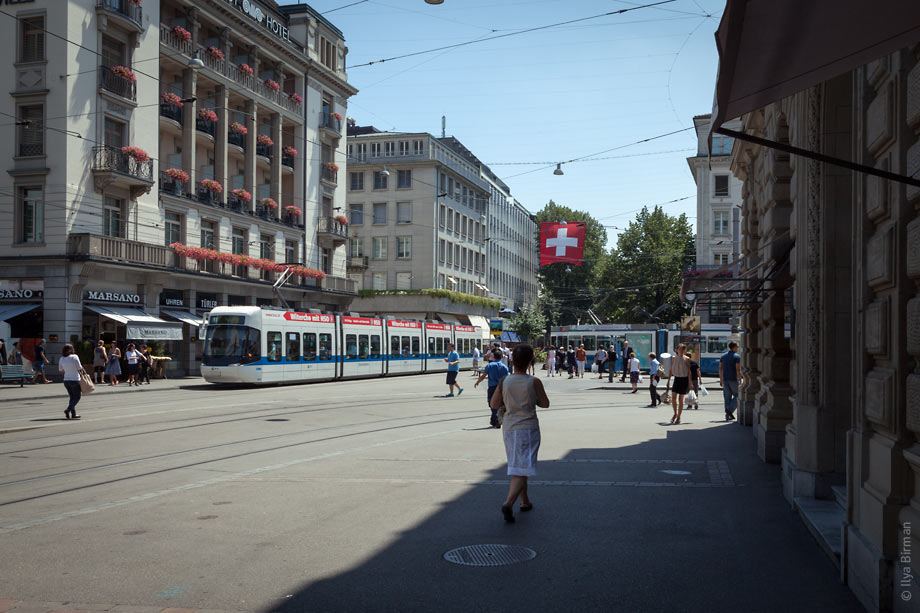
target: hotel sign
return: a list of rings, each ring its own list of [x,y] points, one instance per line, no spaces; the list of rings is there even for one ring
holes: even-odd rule
[[[290,42],[289,29],[271,15],[266,13],[257,3],[251,0],[225,0],[228,4],[232,5],[255,21],[262,25],[273,34],[285,41]]]

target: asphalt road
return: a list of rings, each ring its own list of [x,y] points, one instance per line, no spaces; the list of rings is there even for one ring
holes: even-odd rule
[[[711,395],[699,411],[685,412],[684,425],[669,426],[670,409],[648,409],[648,394],[598,389],[598,380],[545,379],[552,406],[540,412],[543,441],[537,475],[529,489],[536,508],[513,524],[503,523],[499,508],[508,488],[500,431],[489,429],[484,386],[474,391],[470,375],[463,373],[464,395],[446,399],[442,375],[269,388],[221,388],[191,381],[177,387],[87,396],[80,405],[81,422],[64,421],[60,397],[0,404],[0,484],[0,598],[33,602],[122,604],[138,607],[284,611],[437,610],[848,611],[861,610],[835,569],[782,497],[778,469],[758,461],[749,429],[722,421],[721,399]],[[496,567],[472,567],[448,563],[443,555],[456,547],[484,544],[519,545],[537,553],[532,560]]]

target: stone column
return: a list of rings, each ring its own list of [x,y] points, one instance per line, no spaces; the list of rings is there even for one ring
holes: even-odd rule
[[[281,200],[282,172],[281,161],[283,153],[282,138],[282,122],[280,113],[273,113],[271,116],[271,138],[273,142],[270,173],[271,196],[280,206]]]
[[[223,85],[217,87],[215,95],[216,113],[218,117],[215,138],[215,179],[223,188],[223,193],[219,198],[225,202],[229,186],[227,170],[228,158],[228,132],[230,123],[229,98],[229,90]]]
[[[245,137],[244,185],[244,189],[250,193],[255,200],[257,181],[256,148],[257,146],[257,114],[258,106],[256,102],[252,100],[247,100],[246,105],[246,125],[248,131]]]
[[[196,126],[198,103],[194,102],[185,102],[183,109],[183,137],[182,164],[183,168],[189,175],[188,190],[194,193],[197,178],[196,159],[196,147],[197,143]],[[195,98],[197,94],[197,71],[187,67],[183,72],[183,93],[185,99]]]

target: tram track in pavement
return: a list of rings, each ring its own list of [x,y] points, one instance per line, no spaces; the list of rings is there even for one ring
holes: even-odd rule
[[[247,457],[257,454],[275,452],[291,448],[376,433],[482,418],[485,413],[482,409],[463,411],[470,415],[456,416],[456,412],[451,412],[452,418],[419,422],[373,429],[281,445],[233,454],[126,476],[7,501],[0,501],[0,508],[8,506],[140,478],[162,474],[173,471],[200,467],[204,465]],[[295,432],[285,433],[184,450],[107,464],[2,483],[0,487],[4,487],[63,477],[99,470],[103,470],[213,449],[279,438],[353,427],[446,415],[446,413],[430,413],[421,415],[405,416],[362,422],[357,422]],[[587,405],[580,403],[577,405],[565,406],[540,410],[543,414],[560,411],[583,410],[607,408],[607,404]]]

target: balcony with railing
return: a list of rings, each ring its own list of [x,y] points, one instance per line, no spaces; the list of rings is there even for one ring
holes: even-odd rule
[[[232,131],[228,131],[228,137],[227,142],[231,145],[235,145],[245,150],[245,144],[246,136],[240,133]]]
[[[285,166],[294,169],[294,156],[286,153],[284,153],[281,158],[281,162],[282,166]]]
[[[172,267],[175,261],[173,252],[170,248],[149,243],[129,240],[121,238],[84,233],[68,235],[67,251],[68,255],[85,258],[91,257],[129,264],[138,264],[150,266]]]
[[[143,13],[142,8],[139,3],[132,0],[97,0],[97,12],[103,13],[114,18],[122,25],[139,33],[143,31]]]
[[[350,270],[362,270],[367,269],[369,264],[369,260],[368,256],[349,256],[347,263],[347,268]]]
[[[107,66],[101,66],[99,70],[99,87],[104,90],[136,103],[136,82],[122,76],[114,73],[111,67]]]
[[[317,235],[319,239],[325,239],[330,240],[334,243],[343,243],[347,241],[348,235],[348,231],[347,224],[342,223],[333,217],[322,216],[318,219],[317,230]]]
[[[338,170],[330,167],[324,164],[321,168],[321,180],[329,183],[334,186],[337,185],[337,174]]]
[[[357,284],[354,280],[342,277],[328,275],[324,278],[317,280],[317,286],[327,291],[332,291],[341,293],[356,294],[357,292]]]
[[[183,122],[183,113],[181,107],[167,103],[161,103],[159,106],[159,112],[160,116],[174,121],[181,125]]]
[[[200,118],[196,118],[196,130],[212,137],[214,137],[216,133],[216,126],[215,122]]]
[[[148,191],[155,183],[153,171],[153,161],[149,159],[140,162],[137,157],[124,152],[119,148],[104,146],[93,147],[92,171],[98,190],[101,186],[112,184],[130,188],[133,197],[140,193]]]
[[[161,171],[159,174],[159,189],[160,193],[168,194],[180,197],[188,197],[189,193],[188,190],[189,188],[188,181],[183,181],[169,175],[165,172]]]
[[[342,119],[339,117],[333,116],[333,114],[328,112],[322,112],[320,115],[320,123],[319,127],[323,130],[330,132],[333,136],[337,137],[341,136],[342,128]]]
[[[268,158],[272,158],[272,145],[263,144],[261,143],[257,143],[256,148],[256,154]]]

